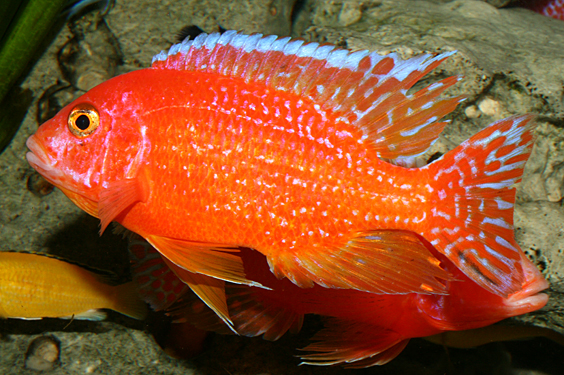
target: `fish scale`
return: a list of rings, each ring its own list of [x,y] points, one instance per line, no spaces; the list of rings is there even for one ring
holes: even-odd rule
[[[169,197],[161,202],[172,202],[161,211],[147,212],[141,204],[138,209],[134,207],[123,220],[124,225],[143,235],[142,223],[148,221],[158,222],[158,217],[165,215],[169,219],[154,226],[152,234],[176,238],[188,238],[201,242],[219,242],[253,247],[267,253],[285,240],[289,250],[325,246],[319,237],[320,229],[331,243],[337,243],[348,233],[375,228],[404,229],[404,218],[422,209],[415,204],[425,198],[409,199],[417,190],[417,185],[411,190],[403,189],[399,195],[397,187],[418,177],[403,178],[396,170],[400,168],[381,161],[370,154],[366,145],[357,141],[359,130],[351,125],[337,124],[340,133],[351,135],[346,137],[335,136],[327,125],[332,120],[312,119],[310,127],[291,121],[279,121],[295,117],[292,113],[316,113],[312,105],[301,104],[301,108],[280,106],[280,116],[274,110],[270,118],[258,115],[258,102],[253,113],[249,113],[251,100],[259,99],[275,103],[296,103],[295,98],[269,98],[267,94],[239,88],[231,81],[231,93],[253,92],[247,98],[242,94],[236,99],[214,97],[220,90],[207,80],[199,82],[197,77],[189,75],[183,85],[209,87],[209,95],[201,90],[196,98],[184,98],[186,106],[168,113],[166,137],[168,143],[159,140],[160,125],[149,129],[147,136],[155,144],[150,153],[157,160],[165,161],[153,165],[159,172],[152,172],[155,196]],[[200,182],[185,194],[166,181],[180,181],[184,179],[194,179]],[[169,123],[175,119],[197,119],[197,134],[192,134],[193,124]],[[148,123],[158,124],[159,111],[150,111],[144,118]],[[231,110],[228,116],[225,110],[211,104],[218,101]],[[290,197],[299,197],[300,206],[292,208]],[[244,221],[246,210],[253,213],[253,219]],[[304,153],[287,154],[287,147]],[[182,158],[167,158],[183,152],[187,155]],[[229,115],[240,119],[237,123],[230,122]],[[186,224],[181,227],[173,224],[181,219]],[[183,199],[187,202],[181,206],[172,203]],[[277,226],[278,219],[289,224]],[[233,102],[242,102],[248,105],[234,105]],[[367,221],[364,217],[381,218]],[[222,150],[231,150],[226,157]],[[340,146],[328,147],[327,143]],[[331,163],[319,163],[324,159]],[[178,82],[182,76],[173,79]]]
[[[158,75],[159,82],[153,83],[151,90],[159,99],[154,108],[147,104],[142,117],[145,123],[154,124],[144,132],[152,149],[142,152],[152,155],[145,170],[152,185],[153,196],[158,196],[162,209],[146,210],[144,203],[133,207],[120,219],[123,225],[140,234],[174,238],[186,238],[199,242],[216,242],[233,246],[249,246],[266,253],[287,248],[294,251],[285,257],[294,257],[304,248],[319,249],[325,247],[335,248],[347,242],[345,236],[375,227],[398,228],[403,222],[403,215],[419,210],[415,204],[402,213],[394,207],[401,197],[386,199],[386,190],[395,195],[391,178],[399,186],[405,185],[402,174],[392,171],[400,168],[381,161],[362,140],[361,130],[356,126],[332,120],[336,115],[332,111],[316,109],[317,104],[296,97],[291,93],[283,93],[257,86],[231,80],[224,92],[218,80],[210,81],[210,77],[182,71],[142,72],[144,80],[158,81],[150,75]],[[312,283],[297,272],[293,274],[270,262],[278,276],[286,275],[305,287]],[[276,196],[284,196],[300,198],[300,207],[276,205]],[[213,176],[221,176],[220,167],[233,171],[223,182]],[[261,111],[258,99],[268,104],[270,118]],[[151,234],[144,231],[143,226],[148,222],[156,223]],[[326,285],[341,285],[325,279],[316,277],[316,282]],[[255,183],[246,187],[237,183],[243,177]],[[180,165],[172,165],[178,154],[185,153]],[[319,189],[319,196],[312,195],[311,188],[315,184]],[[168,82],[180,83],[178,90],[172,90]],[[185,87],[205,87],[209,95],[203,90],[190,90]],[[304,113],[303,123],[287,120],[297,118]],[[362,203],[359,191],[369,199]],[[363,219],[368,216],[376,219],[371,223]],[[277,220],[288,224],[287,228],[277,224]],[[170,104],[161,108],[161,99]],[[183,183],[191,180],[199,182],[192,185]],[[280,142],[267,143],[266,139],[275,139]],[[119,161],[122,149],[113,159]],[[230,150],[229,155],[224,158],[223,150]],[[268,171],[279,171],[276,178]],[[275,163],[270,163],[270,155],[274,156]],[[236,207],[247,207],[244,213]],[[287,154],[288,148],[298,152]],[[183,175],[184,167],[191,173]],[[297,180],[302,181],[302,186],[293,182]],[[216,97],[223,91],[224,97]],[[250,113],[253,101],[255,109]],[[168,220],[159,220],[164,215]]]

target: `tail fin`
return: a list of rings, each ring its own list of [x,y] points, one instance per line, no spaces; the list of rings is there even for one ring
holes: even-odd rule
[[[432,216],[428,227],[422,235],[432,243],[438,251],[447,256],[463,273],[490,292],[505,297],[520,290],[524,279],[519,246],[515,241],[513,230],[513,211],[515,196],[514,184],[520,181],[524,166],[531,152],[534,139],[533,115],[511,117],[494,123],[433,163],[423,168],[429,171],[429,180],[433,182],[433,197],[430,202]]]
[[[142,320],[147,316],[147,305],[138,297],[137,287],[132,281],[121,285],[115,286],[115,297],[114,306],[112,309],[135,319]]]

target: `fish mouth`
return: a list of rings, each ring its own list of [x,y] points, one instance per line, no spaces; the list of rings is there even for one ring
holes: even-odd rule
[[[39,139],[34,134],[27,139],[26,144],[30,151],[26,154],[26,158],[29,164],[49,182],[58,188],[80,208],[94,217],[98,217],[98,212],[97,201],[84,195],[72,182],[72,179],[65,175],[60,169],[56,167],[57,161],[50,157],[48,153],[42,145]]]
[[[26,159],[31,166],[51,183],[56,186],[60,186],[62,174],[59,170],[55,168],[56,162],[51,159],[46,151],[38,141],[36,136],[32,135],[26,140],[26,145],[31,152],[26,153]]]

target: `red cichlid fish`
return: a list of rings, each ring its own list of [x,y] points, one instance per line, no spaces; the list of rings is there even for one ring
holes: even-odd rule
[[[159,253],[153,248],[141,237],[133,233],[129,233],[128,246],[132,269],[133,281],[137,284],[140,297],[155,311],[165,310],[168,308],[189,290],[185,283],[180,280],[170,269],[164,262]]]
[[[525,278],[519,248],[513,237],[514,184],[519,181],[533,142],[531,116],[514,117],[488,128],[433,163],[421,168],[407,168],[436,141],[446,122],[438,120],[462,101],[461,97],[437,99],[461,77],[449,77],[409,95],[407,90],[454,52],[434,56],[427,54],[402,61],[395,53],[383,56],[365,51],[352,52],[331,46],[257,34],[249,36],[230,31],[187,40],[154,57],[152,67],[118,76],[87,92],[38,129],[27,141],[29,163],[85,211],[100,218],[103,231],[113,219],[148,240],[166,259],[198,276],[188,284],[223,317],[228,316],[221,301],[215,307],[209,296],[220,298],[223,280],[250,285],[259,285],[246,275],[239,248],[250,247],[265,255],[273,273],[301,287],[323,286],[381,293],[448,293],[444,284],[453,278],[415,234],[421,235],[480,286],[503,298],[520,291]]]
[[[487,326],[503,319],[540,309],[546,304],[548,296],[539,292],[549,286],[533,264],[521,253],[525,278],[520,290],[509,298],[504,298],[489,292],[470,280],[448,259],[426,244],[430,252],[440,260],[442,267],[457,279],[446,283],[447,295],[429,294],[381,295],[353,290],[330,289],[317,286],[306,289],[298,288],[286,279],[278,280],[269,270],[263,255],[248,249],[241,250],[247,276],[271,289],[232,284],[226,284],[227,301],[230,318],[237,333],[248,336],[262,336],[270,340],[276,340],[289,330],[295,332],[300,329],[305,314],[318,314],[331,318],[326,321],[326,327],[312,339],[317,341],[304,349],[318,353],[302,355],[305,364],[322,365],[346,364],[350,367],[363,367],[385,364],[399,354],[407,344],[410,338],[437,335],[442,333],[472,329]],[[134,235],[129,247],[134,253],[134,278],[144,286],[145,296],[148,300],[161,300],[176,301],[181,295],[173,288],[165,286],[181,282],[173,271],[181,277],[187,272],[173,264],[169,270],[157,251]],[[169,313],[179,321],[190,322],[201,328],[225,333],[229,332],[213,312],[188,295],[184,295],[184,301],[172,306]],[[472,344],[476,345],[480,339],[475,332],[471,332]],[[509,339],[514,336],[514,332],[503,335]],[[464,342],[463,331],[459,341]]]
[[[541,14],[555,19],[564,20],[564,0],[525,0],[527,1],[522,1],[520,5],[525,8],[527,8]]]

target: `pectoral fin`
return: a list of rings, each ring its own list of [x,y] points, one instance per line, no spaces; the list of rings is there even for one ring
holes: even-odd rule
[[[100,235],[104,231],[111,221],[113,221],[117,216],[134,203],[146,201],[148,196],[148,189],[145,182],[144,175],[140,175],[139,177],[109,182],[106,188],[101,190],[99,198],[97,213],[101,223]]]

